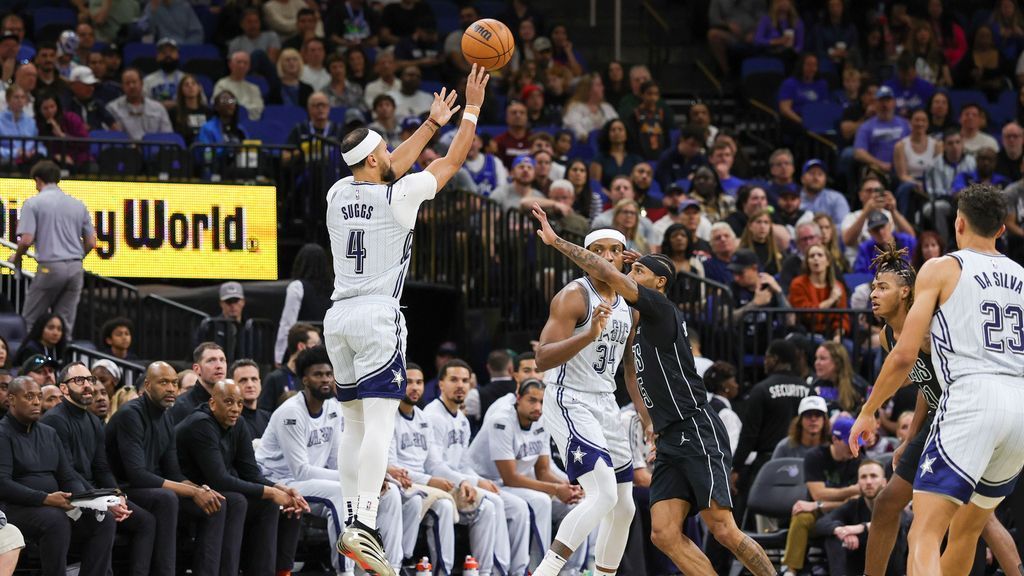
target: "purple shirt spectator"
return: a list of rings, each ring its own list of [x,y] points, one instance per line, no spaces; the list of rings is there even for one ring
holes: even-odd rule
[[[803,22],[798,19],[792,26],[787,20],[780,20],[778,26],[773,26],[770,16],[766,15],[760,19],[754,39],[754,45],[761,47],[767,47],[771,41],[784,35],[787,30],[793,30],[794,35],[794,42],[791,50],[797,53],[803,52],[805,35]]]
[[[877,242],[873,239],[868,239],[860,244],[858,251],[858,255],[853,268],[853,273],[873,273],[871,263],[877,254],[876,251]],[[916,245],[916,241],[914,237],[902,232],[894,232],[893,235],[898,248],[908,248],[908,255],[912,254]]]
[[[910,127],[908,121],[901,117],[897,116],[888,121],[881,120],[877,117],[873,117],[866,121],[858,128],[853,145],[857,149],[863,149],[882,162],[892,163],[894,147],[897,141],[910,134]]]
[[[894,76],[883,84],[891,89],[895,95],[896,107],[897,113],[903,116],[909,116],[909,112],[917,108],[924,108],[935,91],[935,86],[926,80],[916,77],[910,82],[909,86],[903,84],[898,77]]]
[[[803,108],[807,103],[827,101],[829,92],[826,80],[821,79],[810,82],[806,82],[792,76],[783,81],[779,89],[778,98],[779,101],[788,100],[792,101],[793,112],[800,116],[803,116]]]

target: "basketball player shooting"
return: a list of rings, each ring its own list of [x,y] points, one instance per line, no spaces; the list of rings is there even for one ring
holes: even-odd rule
[[[392,438],[395,414],[405,391],[405,354],[407,329],[399,305],[412,248],[413,232],[420,204],[435,197],[461,167],[471,147],[489,76],[483,68],[473,65],[467,80],[466,104],[457,133],[446,156],[431,163],[424,172],[404,176],[436,131],[445,125],[458,110],[455,91],[435,93],[428,118],[411,137],[390,153],[381,134],[363,127],[352,131],[342,140],[342,157],[354,174],[335,183],[327,193],[327,224],[333,256],[335,276],[334,304],[324,318],[324,339],[332,364],[336,367],[337,397],[341,401],[345,425],[339,448],[340,479],[347,512],[347,526],[338,542],[338,552],[355,559],[365,569],[384,576],[397,574],[388,562],[376,524],[380,488],[385,477],[389,442]]]
[[[604,297],[595,289],[588,303],[565,288],[556,298],[567,304],[570,296],[577,298],[587,316],[570,338],[558,344],[567,348],[574,340],[598,338],[595,349],[581,348],[577,357],[593,368],[604,366],[601,356],[593,356],[601,347],[616,340],[614,326],[606,333],[621,300],[638,312],[638,322],[626,343],[624,359],[627,389],[645,428],[657,434],[657,453],[651,485],[652,541],[687,575],[714,576],[713,566],[698,546],[682,534],[683,523],[692,508],[698,510],[715,539],[731,551],[754,576],[773,576],[777,573],[762,548],[738,528],[733,518],[729,479],[731,453],[727,433],[716,412],[707,408],[707,392],[695,367],[682,312],[664,295],[676,276],[674,264],[664,255],[646,255],[634,260],[629,275],[621,273],[622,253],[611,259],[608,254],[615,244],[592,235],[619,234],[609,230],[594,230],[584,248],[563,240],[553,231],[543,210],[535,203],[532,214],[542,224],[538,234],[544,242],[567,256],[587,273],[587,280],[615,294],[613,303],[594,301]],[[572,516],[592,499],[611,503],[603,506],[605,512],[615,504],[615,484],[600,479],[611,474],[611,469],[592,454],[600,450],[588,433],[599,432],[601,404],[587,405],[596,395],[555,385],[547,388],[557,390],[557,409],[545,409],[544,414],[561,412],[562,425],[557,418],[544,418],[555,442],[557,427],[564,426],[580,455],[559,449],[569,468],[582,461],[591,470],[578,478],[587,493],[583,502],[564,520],[554,544],[535,575],[550,576],[558,571],[542,571],[550,561],[564,558],[579,540],[564,540],[566,534],[575,535],[581,528],[562,530],[571,519],[584,526],[585,515]],[[602,563],[602,549],[597,550],[597,574],[614,574],[619,558]],[[619,535],[615,528],[601,523],[601,539],[610,540]],[[558,370],[556,385],[572,370],[574,359]],[[618,439],[608,438],[609,428],[603,430],[610,449]],[[605,325],[603,330],[589,329],[587,323]],[[553,300],[551,316],[555,319],[557,311]],[[631,495],[618,492],[620,502]],[[538,368],[543,363],[538,352]],[[611,412],[617,413],[612,400]]]
[[[1007,207],[1001,191],[988,185],[974,184],[959,194],[955,228],[958,251],[926,262],[916,278],[913,302],[903,327],[850,434],[850,445],[855,455],[859,452],[858,438],[866,438],[876,430],[875,414],[906,380],[916,362],[922,340],[930,333],[934,370],[943,391],[914,479],[913,507],[915,515],[909,536],[910,552],[908,571],[918,575],[966,575],[970,569],[979,535],[998,504],[1013,490],[1024,462],[1024,316],[1024,268],[998,252],[994,243],[1004,231]],[[940,558],[940,547],[948,528],[950,539]]]

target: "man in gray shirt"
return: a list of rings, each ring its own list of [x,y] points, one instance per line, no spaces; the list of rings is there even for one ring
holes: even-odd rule
[[[512,182],[497,187],[490,195],[490,199],[501,205],[503,211],[516,210],[528,211],[533,203],[523,203],[527,200],[547,200],[541,192],[531,186],[535,175],[535,163],[532,157],[525,155],[513,159],[511,173]]]
[[[17,249],[9,261],[20,268],[22,257],[34,243],[38,265],[35,277],[28,290],[22,313],[28,326],[33,326],[37,318],[50,311],[63,317],[68,335],[72,333],[83,283],[83,258],[96,246],[96,237],[90,213],[81,201],[65,194],[57,185],[62,171],[55,163],[45,160],[35,164],[30,173],[39,194],[25,201],[19,216]]]
[[[174,131],[165,107],[155,100],[145,97],[142,77],[138,69],[128,68],[123,71],[121,76],[124,95],[114,100],[107,105],[107,109],[114,118],[119,129],[125,132],[134,140],[141,140],[146,133],[168,133]]]
[[[227,52],[229,54],[241,51],[251,54],[256,51],[262,51],[272,62],[276,63],[281,47],[280,39],[274,31],[265,31],[261,29],[261,13],[259,9],[254,7],[250,7],[243,10],[240,26],[243,33],[230,41]]]

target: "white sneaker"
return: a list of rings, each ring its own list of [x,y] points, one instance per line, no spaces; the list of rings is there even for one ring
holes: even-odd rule
[[[365,570],[378,576],[397,576],[396,570],[389,565],[378,531],[368,527],[357,521],[347,527],[338,541],[337,548],[339,553],[353,559]]]

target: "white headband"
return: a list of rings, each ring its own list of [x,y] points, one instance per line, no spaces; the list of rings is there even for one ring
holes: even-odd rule
[[[373,130],[369,130],[367,136],[355,147],[349,151],[342,154],[344,160],[348,166],[352,166],[364,160],[369,154],[373,152],[383,139],[380,134]]]
[[[616,230],[608,228],[603,228],[590,232],[585,238],[584,247],[587,248],[594,242],[604,239],[611,239],[620,242],[625,248],[626,244],[626,240],[623,234]]]

